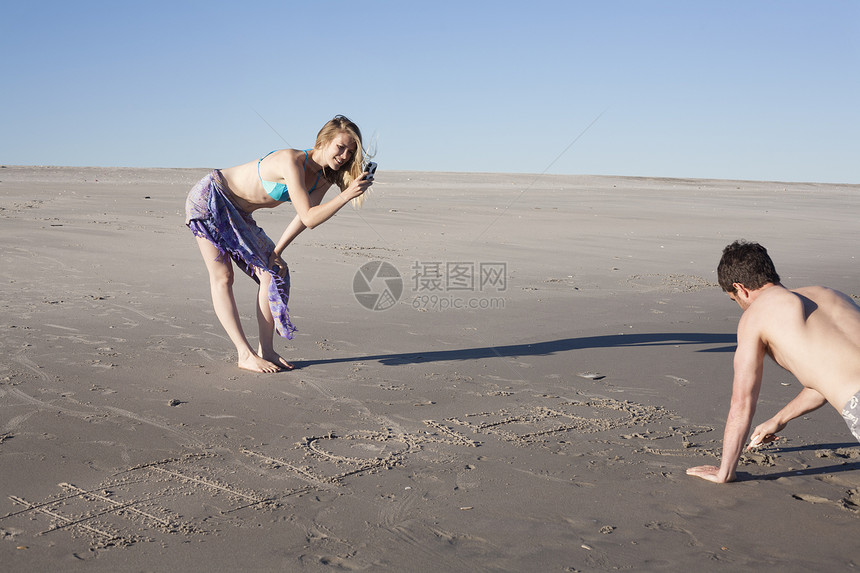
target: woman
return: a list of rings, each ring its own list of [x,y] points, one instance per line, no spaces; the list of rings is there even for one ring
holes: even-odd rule
[[[343,116],[336,116],[319,131],[314,148],[305,151],[291,149],[277,150],[249,163],[209,173],[191,190],[186,203],[186,223],[194,234],[208,270],[215,313],[238,351],[238,367],[257,372],[270,373],[294,368],[273,349],[273,334],[276,326],[281,336],[290,339],[295,328],[290,321],[287,307],[290,285],[288,268],[280,254],[304,228],[313,228],[325,222],[351,200],[359,200],[372,183],[363,172],[364,153],[360,131],[355,124]],[[232,289],[234,275],[231,260],[260,285],[257,301],[257,317],[259,329],[259,346],[255,353],[243,331]],[[298,213],[275,244],[255,222],[251,214],[257,209],[276,207],[290,201]],[[333,184],[342,192],[332,200],[322,203],[323,196]]]

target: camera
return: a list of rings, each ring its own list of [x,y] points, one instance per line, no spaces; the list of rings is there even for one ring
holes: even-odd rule
[[[373,180],[377,167],[377,163],[371,161],[366,164],[364,171],[369,174],[365,177],[366,180],[371,181]]]

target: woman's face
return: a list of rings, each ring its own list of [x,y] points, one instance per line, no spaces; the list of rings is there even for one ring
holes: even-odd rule
[[[351,160],[356,151],[357,147],[355,140],[346,132],[339,132],[324,148],[324,158],[329,167],[333,170],[339,170]]]

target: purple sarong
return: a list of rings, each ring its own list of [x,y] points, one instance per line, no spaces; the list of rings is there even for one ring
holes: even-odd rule
[[[290,284],[288,268],[284,278],[267,266],[275,247],[274,243],[256,223],[251,215],[237,208],[224,191],[225,185],[220,171],[214,170],[195,185],[189,193],[186,203],[186,224],[196,236],[207,239],[216,246],[219,252],[218,260],[224,261],[228,256],[247,274],[259,283],[254,269],[263,269],[273,275],[268,292],[268,301],[279,335],[292,340],[295,328],[290,321],[288,306]]]

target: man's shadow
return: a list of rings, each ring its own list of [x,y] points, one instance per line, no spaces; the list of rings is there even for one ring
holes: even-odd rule
[[[569,351],[586,349],[661,346],[706,345],[712,346],[695,352],[734,352],[736,343],[736,336],[731,334],[685,333],[651,333],[649,334],[635,334],[611,335],[571,338],[525,344],[480,347],[419,352],[369,355],[292,362],[297,369],[315,365],[355,362],[377,361],[388,366],[446,361],[461,361],[500,357],[546,356]]]

